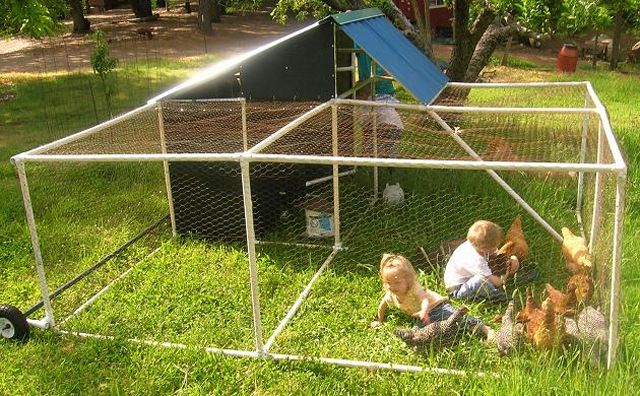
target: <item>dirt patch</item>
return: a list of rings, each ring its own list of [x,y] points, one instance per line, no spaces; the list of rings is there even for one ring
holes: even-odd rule
[[[250,13],[222,16],[222,22],[214,25],[213,35],[203,35],[196,28],[197,13],[186,14],[182,10],[160,11],[160,18],[156,21],[141,23],[132,22],[133,14],[129,9],[121,8],[87,16],[91,21],[92,30],[99,29],[105,32],[114,55],[122,61],[145,59],[169,59],[214,54],[222,58],[250,50],[308,25],[311,21],[302,22],[294,21],[284,25],[277,24],[270,17],[268,8]],[[0,72],[46,72],[90,68],[90,54],[93,44],[89,36],[68,34],[57,37],[40,40],[21,38],[0,41]],[[151,32],[151,39],[137,31],[142,27]],[[65,22],[66,29],[70,31],[70,22]]]
[[[110,43],[112,53],[123,63],[147,59],[170,59],[201,56],[212,54],[221,59],[250,50],[301,28],[314,21],[301,22],[293,20],[285,25],[276,24],[269,14],[272,9],[268,7],[256,12],[222,16],[222,22],[214,25],[213,35],[203,35],[196,28],[197,13],[186,14],[180,7],[170,11],[158,10],[160,18],[155,21],[141,23],[132,21],[134,15],[127,6],[119,8],[88,16],[94,29],[103,30]],[[20,38],[0,41],[0,72],[34,72],[71,71],[90,68],[90,55],[93,44],[88,36],[67,33],[58,37],[39,40]],[[563,41],[546,41],[542,48],[538,49],[515,43],[510,50],[510,56],[530,62],[539,68],[553,70]],[[437,58],[449,60],[453,46],[436,44],[433,48]],[[496,49],[494,56],[501,58],[504,51],[503,47]],[[71,22],[67,21],[64,26],[67,31],[71,31]]]

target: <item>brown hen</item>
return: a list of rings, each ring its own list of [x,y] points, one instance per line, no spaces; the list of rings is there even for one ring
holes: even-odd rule
[[[522,228],[521,217],[519,214],[514,220],[506,234],[505,243],[499,250],[497,254],[503,254],[507,257],[514,255],[521,261],[525,260],[528,256],[529,252],[529,248],[524,236]]]
[[[552,349],[561,345],[564,341],[566,333],[564,317],[560,315],[556,315],[554,305],[550,298],[548,298],[543,301],[541,309],[542,313],[542,321],[537,327],[533,335],[533,345],[539,349]]]
[[[526,301],[525,306],[516,316],[516,320],[525,324],[526,335],[528,339],[532,339],[542,322],[544,318],[543,312],[539,309],[534,299],[530,288],[526,288]]]
[[[577,303],[584,304],[586,305],[590,300],[593,293],[593,284],[591,278],[588,274],[585,273],[581,274],[577,274],[570,277],[568,283],[568,288],[574,288]]]
[[[566,261],[566,267],[572,274],[585,273],[590,270],[592,265],[588,251],[587,245],[585,239],[575,235],[568,228],[563,227],[561,231],[563,236],[562,251]]]
[[[553,304],[554,312],[559,315],[571,315],[575,314],[576,294],[575,295],[576,287],[574,284],[570,284],[567,289],[567,293],[566,294],[556,289],[551,285],[547,283],[545,287],[548,296],[550,300]]]

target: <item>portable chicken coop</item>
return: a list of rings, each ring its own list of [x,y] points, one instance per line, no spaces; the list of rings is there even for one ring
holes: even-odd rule
[[[402,346],[375,348],[388,342],[367,328],[378,301],[377,262],[385,251],[401,252],[411,258],[417,246],[425,253],[445,240],[463,237],[472,221],[485,217],[505,226],[521,212],[532,258],[543,280],[566,279],[558,230],[565,225],[585,235],[593,259],[594,305],[606,316],[608,333],[607,363],[614,363],[618,333],[621,248],[626,166],[603,105],[588,82],[509,84],[447,83],[446,78],[374,8],[330,17],[243,56],[213,66],[132,111],[84,131],[13,157],[20,181],[42,299],[23,313],[12,306],[2,306],[0,324],[4,338],[26,338],[29,326],[100,339],[126,338],[133,342],[173,348],[202,347],[209,353],[288,360],[309,359],[346,366],[457,373],[480,366],[463,352],[435,359],[439,367],[427,367],[418,357],[402,352]],[[357,100],[356,91],[381,79],[393,79],[415,97],[418,104]],[[358,80],[358,52],[384,68],[388,75]],[[391,205],[380,198],[384,185],[397,182],[404,188],[404,199]],[[400,133],[386,134],[390,114],[403,125]],[[43,319],[24,319],[44,308]],[[323,314],[337,319],[323,324]],[[374,347],[353,348],[354,342]]]

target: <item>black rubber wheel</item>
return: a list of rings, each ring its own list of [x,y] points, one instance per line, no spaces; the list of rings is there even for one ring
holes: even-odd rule
[[[20,310],[13,306],[7,305],[0,305],[0,334],[3,338],[14,341],[26,341],[29,336],[29,326],[25,317]]]

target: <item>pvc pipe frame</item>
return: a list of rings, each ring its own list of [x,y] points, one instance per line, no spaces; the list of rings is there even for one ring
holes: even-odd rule
[[[493,170],[486,170],[486,172],[521,206],[557,240],[562,241],[561,235],[552,227],[528,204]],[[470,155],[475,159],[482,162],[482,159],[444,120],[432,110],[429,113],[436,122],[443,127],[458,144]]]
[[[158,347],[187,350],[200,350],[207,353],[224,355],[236,357],[269,359],[274,360],[318,362],[353,368],[382,369],[393,370],[403,372],[445,374],[461,376],[475,375],[479,377],[485,377],[490,376],[494,378],[498,378],[498,374],[479,372],[469,372],[462,370],[418,366],[399,364],[376,362],[334,358],[312,357],[297,355],[272,353],[268,352],[259,353],[255,351],[239,350],[210,347],[195,347],[184,344],[130,338],[125,341],[136,344]],[[55,331],[60,334],[86,338],[109,340],[116,340],[115,336],[70,331],[60,330]]]
[[[165,188],[167,197],[173,238],[177,236],[176,220],[175,215],[174,204],[170,174],[168,160],[163,160],[163,168],[165,183]],[[162,153],[167,155],[166,138],[164,124],[164,116],[162,104],[160,103],[157,108],[158,114],[158,123],[160,138]]]
[[[58,141],[37,148],[11,158],[17,167],[35,256],[41,290],[47,316],[43,321],[30,321],[37,325],[51,326],[55,325],[47,287],[24,167],[24,161],[82,161],[238,161],[241,165],[252,299],[256,352],[206,348],[206,352],[251,357],[267,357],[284,360],[311,360],[353,367],[383,368],[404,371],[428,371],[455,374],[467,374],[459,370],[431,369],[421,367],[328,358],[309,358],[293,355],[272,354],[267,351],[274,341],[268,341],[267,347],[263,344],[258,285],[250,180],[249,165],[252,161],[265,162],[333,164],[334,196],[334,214],[337,227],[333,256],[341,247],[339,228],[339,210],[338,165],[393,166],[415,168],[486,170],[550,170],[613,173],[617,175],[616,204],[613,249],[613,261],[610,302],[608,367],[612,366],[615,359],[618,331],[618,314],[623,211],[625,198],[626,166],[610,126],[606,110],[595,94],[590,84],[586,83],[587,92],[597,109],[553,108],[478,108],[435,106],[423,106],[340,99],[331,100],[320,105],[294,120],[252,148],[242,153],[220,154],[157,154],[123,155],[116,154],[100,155],[36,155],[42,152],[81,138],[134,115],[151,107],[153,102],[107,122]],[[384,106],[430,112],[434,116],[436,111],[444,112],[535,113],[557,113],[598,114],[615,163],[611,164],[588,164],[522,163],[471,161],[408,160],[377,158],[355,158],[339,156],[337,148],[337,107],[340,103],[371,106]],[[332,105],[332,122],[333,156],[302,156],[261,154],[261,151],[293,129]],[[328,258],[306,288],[283,321],[282,329],[293,315],[310,290],[312,284],[330,262]],[[492,86],[535,86],[586,85],[583,83],[557,83],[553,84],[501,84]],[[130,339],[134,342],[184,349],[185,345]],[[62,332],[87,337],[113,339],[108,336]],[[463,86],[458,83],[449,86]],[[473,84],[465,86],[479,87]],[[491,84],[482,86],[489,88]]]
[[[24,164],[22,161],[14,161],[15,166],[17,167],[18,173],[25,211],[35,259],[39,286],[45,311],[45,317],[40,321],[33,322],[45,326],[55,327],[55,320],[48,288],[46,278],[37,230],[30,195]]]

